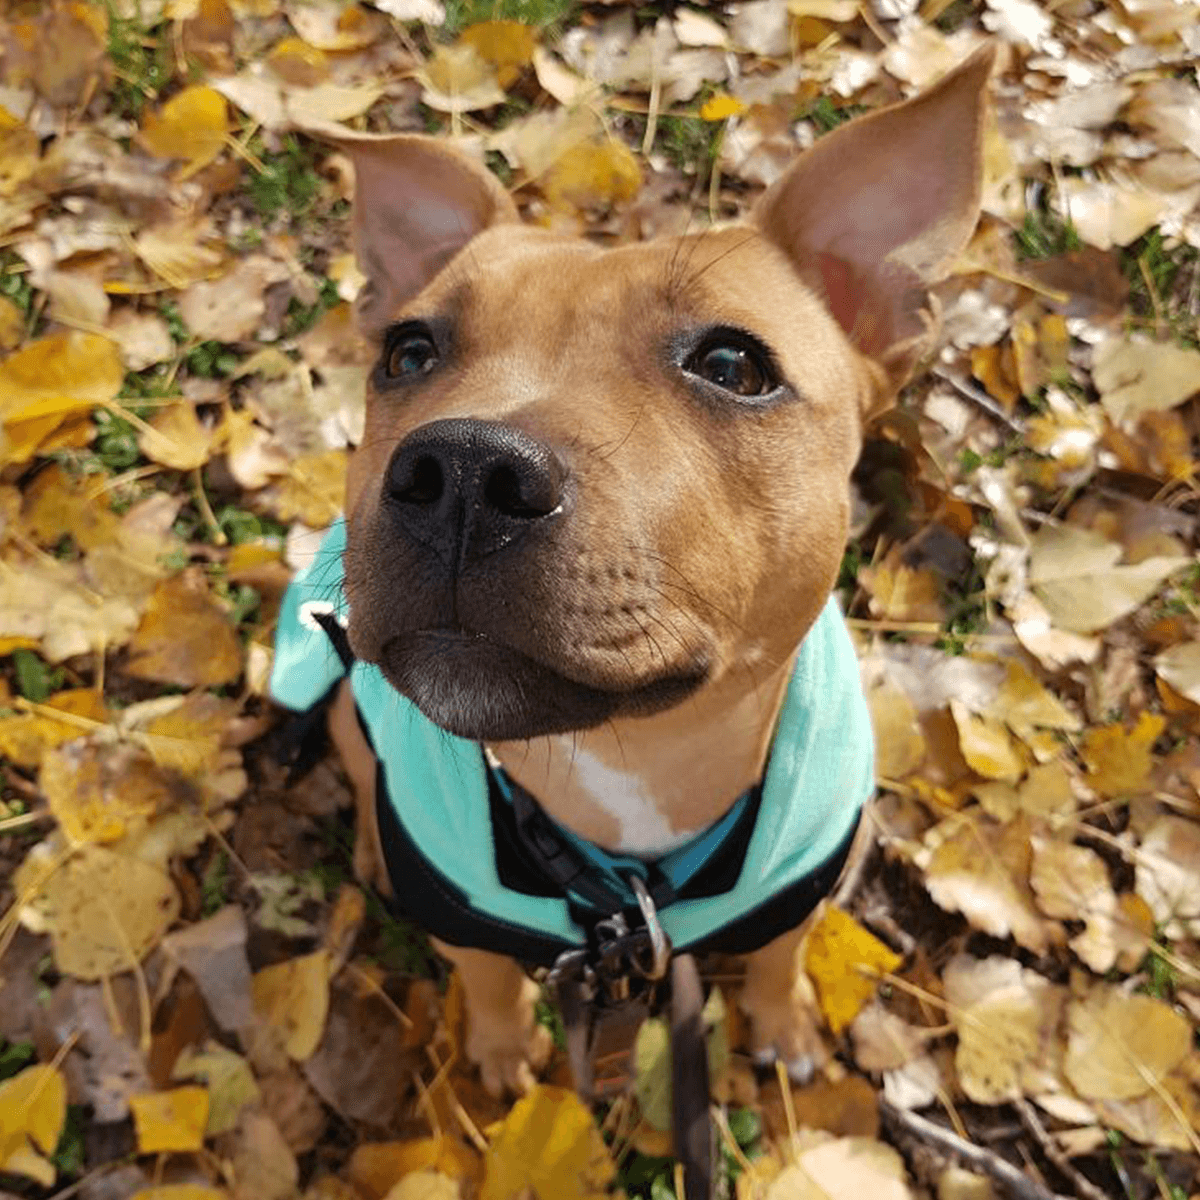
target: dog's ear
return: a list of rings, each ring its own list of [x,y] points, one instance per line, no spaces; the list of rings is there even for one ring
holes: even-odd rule
[[[397,308],[417,293],[473,236],[494,223],[519,220],[516,208],[500,183],[488,170],[436,140],[416,135],[399,135],[382,138],[339,138],[338,147],[349,156],[355,168],[354,235],[357,262],[367,281],[356,303],[357,317],[365,336],[373,337],[381,333]]]
[[[887,391],[898,390],[921,355],[929,332],[926,285],[940,278],[968,241],[979,216],[986,92],[995,52],[989,47],[977,52],[928,91],[913,99],[854,120],[817,141],[760,200],[750,219],[790,255],[805,279],[823,294],[830,310],[858,348],[884,368]]]

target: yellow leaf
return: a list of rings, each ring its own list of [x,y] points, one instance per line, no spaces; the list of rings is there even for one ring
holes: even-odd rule
[[[876,992],[879,974],[894,971],[903,959],[839,908],[829,904],[808,936],[805,967],[816,989],[821,1007],[831,1031],[837,1034],[850,1025],[864,1005]]]
[[[129,969],[157,944],[178,915],[180,900],[169,875],[155,866],[96,845],[83,846],[59,869],[47,877],[41,863],[27,858],[15,875],[17,891],[33,890],[36,898],[30,903],[50,933],[55,966],[63,973],[91,982]]]
[[[213,1136],[230,1131],[236,1126],[239,1114],[245,1106],[258,1100],[260,1093],[250,1065],[237,1053],[217,1043],[210,1042],[202,1053],[188,1047],[184,1048],[172,1071],[172,1078],[176,1080],[201,1079],[206,1086],[209,1098],[209,1107],[205,1130],[205,1136]]]
[[[632,152],[621,141],[603,136],[573,145],[555,161],[540,182],[545,197],[553,207],[580,210],[606,207],[634,198],[641,185],[640,168]]]
[[[7,351],[16,347],[23,339],[25,331],[25,316],[21,309],[12,301],[5,297],[0,297],[0,351]],[[0,161],[0,174],[4,170]]]
[[[499,85],[493,65],[481,56],[471,43],[461,42],[453,46],[437,46],[426,63],[422,78],[423,84],[422,101],[439,111],[457,113],[474,111],[490,107],[504,101],[505,93]]]
[[[970,767],[985,778],[1015,783],[1023,776],[1025,765],[1009,733],[999,721],[972,713],[961,701],[951,700],[950,709],[958,730],[962,755]]]
[[[54,416],[60,419],[70,411],[102,405],[115,398],[122,385],[124,373],[117,344],[102,336],[74,331],[51,334],[34,342],[0,362],[0,418],[7,424],[12,421]]]
[[[422,1170],[402,1178],[386,1195],[383,1200],[457,1200],[462,1195],[458,1182],[451,1178],[431,1170]]]
[[[184,218],[142,229],[134,239],[135,252],[148,268],[172,287],[181,289],[194,282],[210,278],[220,270],[225,257],[222,245],[216,237],[210,221],[206,218]]]
[[[25,713],[0,719],[0,753],[18,765],[28,767],[40,766],[46,752],[87,732],[87,725],[56,720],[47,709],[81,717],[87,721],[106,722],[106,711],[102,696],[89,687],[62,691],[48,698],[37,713]],[[46,785],[44,778],[40,782],[44,792]]]
[[[345,1169],[345,1177],[358,1191],[371,1195],[384,1195],[407,1175],[422,1171],[433,1171],[456,1180],[475,1180],[479,1173],[479,1161],[472,1151],[462,1143],[444,1134],[415,1140],[360,1144],[353,1152]]]
[[[472,25],[463,31],[459,41],[472,47],[480,57],[494,68],[497,82],[501,88],[508,88],[517,81],[524,69],[530,65],[537,45],[536,32],[532,27],[519,21],[505,20],[489,20]]]
[[[201,424],[196,414],[195,406],[187,402],[178,402],[159,413],[151,422],[151,428],[141,430],[138,439],[139,446],[149,459],[176,470],[187,471],[204,465],[212,453],[215,431]]]
[[[182,1152],[199,1150],[202,1146],[209,1108],[208,1091],[202,1086],[184,1086],[167,1091],[129,1097],[129,1105],[134,1121],[139,1152],[143,1154],[177,1151]]]
[[[1153,764],[1152,746],[1165,728],[1165,717],[1144,710],[1133,729],[1127,732],[1121,722],[1089,729],[1082,738],[1079,752],[1088,769],[1087,781],[1100,796],[1107,798],[1135,795],[1145,787]]]
[[[192,86],[185,89],[165,103],[158,113],[150,112],[145,116],[141,137],[148,151],[156,157],[185,160],[179,177],[187,177],[215,160],[223,148],[229,129],[225,98],[207,86]]]
[[[329,956],[326,950],[319,951],[264,968],[252,978],[252,996],[255,1010],[282,1035],[286,1051],[294,1059],[302,1061],[310,1057],[317,1048],[323,1032],[329,1004]]]
[[[725,93],[717,93],[703,103],[700,109],[700,115],[703,120],[710,122],[715,122],[739,115],[747,111],[745,104],[736,98]]]
[[[485,1157],[485,1174],[479,1200],[516,1200],[527,1193],[556,1200],[600,1200],[607,1195],[616,1169],[589,1109],[573,1090],[540,1084],[514,1105],[494,1136]]]
[[[919,724],[916,710],[906,693],[890,681],[885,679],[869,691],[867,696],[876,743],[876,777],[881,780],[901,780],[922,764],[926,756],[926,741]]]
[[[1188,1020],[1169,1005],[1152,997],[1124,992],[1118,986],[1098,985],[1085,998],[1071,1002],[1068,1011],[1068,1039],[1063,1071],[1071,1084],[1084,1099],[1109,1100],[1129,1099],[1151,1091],[1155,1084],[1184,1061],[1191,1051],[1192,1033]]]
[[[135,826],[142,825],[158,811],[174,807],[178,799],[174,787],[145,752],[129,746],[114,747],[80,739],[47,753],[39,780],[51,810],[67,838],[74,844],[114,842],[127,834]]]
[[[223,607],[210,593],[202,571],[186,571],[158,585],[130,642],[130,657],[125,672],[135,677],[190,687],[210,687],[232,682],[242,673],[242,653],[236,630]]]
[[[294,86],[311,87],[326,80],[330,72],[328,57],[324,51],[296,37],[288,37],[276,44],[267,56],[266,61],[271,70],[287,83]]]
[[[290,465],[287,477],[274,484],[264,493],[263,498],[282,521],[300,520],[312,528],[321,528],[333,521],[340,513],[344,500],[347,457],[345,450],[333,449],[323,452],[298,456]]]
[[[60,1071],[48,1065],[33,1065],[0,1083],[0,1170],[28,1176],[46,1187],[52,1186],[55,1178],[55,1168],[32,1149],[30,1142],[47,1155],[53,1152],[61,1135],[66,1116],[66,1082]]]

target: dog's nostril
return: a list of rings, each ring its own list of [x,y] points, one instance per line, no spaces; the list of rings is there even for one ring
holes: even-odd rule
[[[545,515],[554,508],[554,503],[546,504],[548,497],[540,496],[538,487],[527,488],[520,474],[511,465],[499,464],[489,473],[484,488],[484,499],[487,505],[501,514],[520,519],[531,519]]]
[[[417,504],[433,504],[441,498],[445,485],[443,470],[438,461],[432,456],[421,456],[413,463],[409,479],[394,491],[394,496],[401,501]]]

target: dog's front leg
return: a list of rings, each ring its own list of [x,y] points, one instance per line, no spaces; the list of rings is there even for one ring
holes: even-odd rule
[[[811,921],[802,924],[747,956],[744,984],[740,1004],[751,1019],[751,1047],[757,1061],[782,1061],[795,1082],[807,1082],[817,1068],[826,1064],[828,1053],[819,1031],[815,993],[803,966],[804,937]]]
[[[549,1032],[536,1022],[536,1004],[540,994],[537,986],[514,960],[491,952],[448,945],[435,939],[434,947],[457,968],[463,987],[467,1024],[465,1051],[468,1058],[480,1067],[483,1084],[492,1095],[499,1095],[505,1090],[526,1093],[535,1083],[534,1073],[547,1061],[552,1043]]]

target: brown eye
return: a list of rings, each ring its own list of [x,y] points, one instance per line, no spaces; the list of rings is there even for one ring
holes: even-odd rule
[[[385,351],[385,372],[390,379],[415,378],[429,374],[438,360],[438,351],[432,338],[425,332],[406,331],[396,336]]]
[[[684,363],[685,370],[733,394],[743,396],[760,396],[771,392],[776,386],[774,375],[762,352],[755,346],[738,341],[722,339],[705,343]]]

